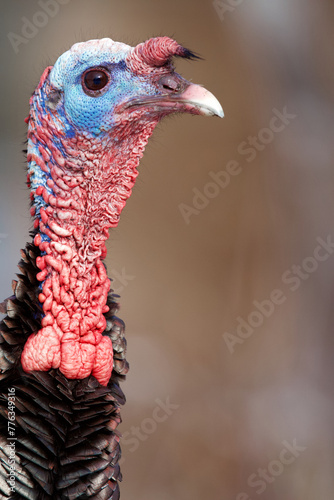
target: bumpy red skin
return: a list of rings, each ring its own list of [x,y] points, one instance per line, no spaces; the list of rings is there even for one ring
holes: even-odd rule
[[[51,174],[48,184],[56,195],[49,195],[45,187],[39,186],[31,196],[42,195],[47,206],[40,211],[40,218],[35,218],[35,227],[40,229],[33,242],[46,254],[39,258],[37,264],[40,270],[36,278],[42,283],[42,291],[39,296],[43,309],[42,329],[28,338],[21,359],[23,369],[28,372],[35,370],[45,371],[57,367],[68,379],[81,379],[92,374],[104,387],[109,382],[113,366],[113,350],[111,340],[102,334],[106,325],[104,314],[109,309],[106,304],[110,283],[102,261],[106,255],[105,241],[108,237],[108,229],[117,226],[121,212],[130,194],[138,173],[137,167],[148,139],[159,119],[143,120],[133,112],[131,121],[124,120],[113,128],[112,134],[94,137],[77,132],[73,138],[66,137],[55,124],[51,115],[39,118],[40,126],[33,108],[29,117],[29,129],[28,136],[38,147],[40,155],[28,155],[28,162],[35,161],[42,170]],[[58,137],[61,141],[65,154],[56,148],[53,137]],[[51,241],[42,241],[40,232],[46,234]],[[48,69],[41,79],[40,88],[48,73]]]

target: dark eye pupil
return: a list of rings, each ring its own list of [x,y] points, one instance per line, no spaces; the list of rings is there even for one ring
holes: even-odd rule
[[[106,73],[104,71],[100,70],[91,70],[86,73],[84,77],[84,82],[86,86],[89,90],[99,90],[103,88],[108,82],[108,77]]]

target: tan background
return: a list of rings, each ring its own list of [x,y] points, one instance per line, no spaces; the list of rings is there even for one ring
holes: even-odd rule
[[[166,120],[153,135],[140,166],[140,174],[134,193],[108,243],[108,268],[122,297],[121,317],[126,321],[131,371],[123,387],[129,400],[123,412],[124,451],[122,498],[128,500],[249,500],[313,500],[333,498],[333,332],[334,254],[316,266],[293,292],[281,276],[313,255],[318,238],[334,237],[333,114],[333,36],[334,9],[331,0],[316,2],[309,0],[225,0],[220,7],[221,20],[211,1],[189,0],[137,0],[109,1],[63,0],[56,14],[15,52],[7,33],[21,34],[25,16],[31,22],[41,8],[38,2],[22,0],[1,1],[1,147],[0,222],[1,299],[9,295],[21,248],[27,239],[30,225],[22,148],[29,97],[43,70],[76,41],[107,36],[133,45],[154,35],[168,35],[201,54],[206,60],[194,63],[179,61],[178,70],[186,77],[209,88],[222,103],[227,117],[223,120],[185,115]],[[274,289],[280,289],[286,298],[262,324],[231,355],[222,334],[236,334],[238,315],[245,319],[255,308],[253,302],[267,300]],[[204,192],[212,172],[224,171],[229,160],[239,161],[242,171],[186,224],[179,210],[179,203],[193,204],[194,188]],[[250,162],[238,150],[239,144],[260,132],[269,125],[274,109],[284,110],[297,116]],[[276,462],[286,445],[294,440],[304,448],[290,465]],[[271,471],[264,492],[248,483],[249,476],[269,467]],[[168,416],[157,407],[157,399],[165,402],[167,397],[175,407]],[[116,277],[123,269],[128,278],[125,284]],[[133,426],[139,426],[141,435],[135,438]]]

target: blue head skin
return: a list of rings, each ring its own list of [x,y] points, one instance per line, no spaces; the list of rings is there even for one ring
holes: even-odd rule
[[[97,135],[112,129],[115,124],[115,116],[114,112],[117,105],[130,98],[138,95],[155,95],[156,90],[151,80],[139,75],[134,75],[127,66],[125,60],[132,48],[122,43],[113,42],[110,38],[76,44],[59,58],[51,72],[50,77],[51,86],[60,91],[60,95],[63,102],[64,118],[69,133],[74,129]],[[85,75],[88,70],[96,68],[101,71],[105,70],[108,81],[102,89],[95,91],[90,91],[85,85]]]

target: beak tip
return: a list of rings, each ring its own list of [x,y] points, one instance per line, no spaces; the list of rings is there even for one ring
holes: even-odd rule
[[[212,116],[217,116],[221,118],[225,117],[224,116],[224,112],[222,107],[220,103],[216,97],[210,92],[206,90],[206,97],[204,103],[203,101],[204,106],[206,104],[209,112],[208,114]]]
[[[220,109],[217,109],[215,114],[217,114],[215,115],[221,118],[224,118],[225,115],[222,107],[220,105]]]
[[[211,116],[217,116],[223,119],[224,115],[224,112],[221,105],[217,99],[213,94],[203,87],[199,85],[195,84],[190,84],[186,91],[182,93],[182,98],[187,101],[195,107],[202,115]]]

